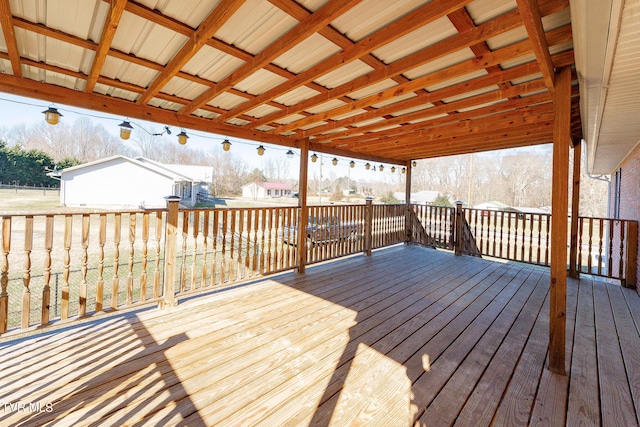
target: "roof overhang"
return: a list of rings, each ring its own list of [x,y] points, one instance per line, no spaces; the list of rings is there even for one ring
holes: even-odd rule
[[[588,169],[591,174],[611,174],[629,154],[640,141],[640,2],[636,0],[571,0],[571,5],[576,63],[580,90],[580,105],[584,136],[588,149]]]

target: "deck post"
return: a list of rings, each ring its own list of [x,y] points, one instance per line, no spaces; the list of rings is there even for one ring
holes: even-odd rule
[[[625,277],[622,283],[624,287],[636,288],[637,272],[638,239],[638,222],[628,220],[626,233],[627,239],[627,247],[625,265],[626,266]]]
[[[297,273],[304,274],[307,260],[306,232],[300,232],[306,229],[308,222],[307,189],[309,149],[309,144],[308,137],[299,141],[300,151],[300,163],[299,178],[298,201],[299,210],[298,227],[296,253],[298,269],[297,267]]]
[[[462,256],[462,249],[463,245],[462,238],[462,224],[463,220],[462,217],[463,213],[462,209],[463,203],[462,201],[456,201],[455,221],[454,228],[455,232],[454,241],[454,251],[456,256]]]
[[[405,199],[406,203],[405,224],[405,244],[411,243],[413,234],[412,225],[413,223],[411,213],[411,186],[412,182],[411,175],[411,167],[412,163],[409,159],[405,165],[406,170],[405,179]]]
[[[580,273],[577,269],[578,239],[579,215],[580,181],[581,159],[581,139],[574,140],[573,153],[573,185],[572,198],[571,221],[571,236],[569,270],[569,276],[576,279],[580,277]]]
[[[165,308],[177,305],[174,288],[175,284],[175,271],[176,251],[178,228],[178,213],[180,197],[176,196],[167,196],[166,199],[168,208],[168,212],[166,221],[165,236],[164,265],[164,275],[163,279],[164,285],[163,299],[159,303],[159,308]]]
[[[553,165],[552,188],[551,247],[549,348],[549,358],[548,367],[550,371],[558,374],[565,375],[566,338],[566,305],[567,261],[568,203],[569,156],[571,109],[571,71],[569,67],[563,67],[555,76],[555,86],[554,101],[555,113],[553,129]]]
[[[364,234],[365,232],[364,241],[364,252],[366,256],[371,256],[372,250],[372,221],[373,215],[372,198],[367,198],[366,201],[364,216]]]

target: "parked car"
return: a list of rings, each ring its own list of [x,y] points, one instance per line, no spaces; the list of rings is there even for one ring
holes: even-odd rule
[[[354,240],[362,238],[363,234],[362,225],[360,222],[342,222],[338,216],[332,216],[328,217],[309,217],[307,225],[305,229],[307,244],[312,245],[350,239]],[[285,244],[298,245],[298,227],[291,226],[283,230],[283,240]]]

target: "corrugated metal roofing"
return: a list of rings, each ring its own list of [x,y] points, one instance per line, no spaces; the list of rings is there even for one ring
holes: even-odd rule
[[[317,151],[374,160],[403,163],[411,159],[463,152],[474,143],[473,151],[496,148],[483,137],[463,142],[458,139],[421,144],[418,137],[436,125],[443,134],[460,120],[456,112],[463,112],[463,120],[489,121],[492,115],[524,107],[528,97],[537,103],[552,103],[537,60],[541,54],[526,43],[516,44],[529,37],[515,0],[367,0],[348,2],[341,0],[130,0],[126,2],[97,0],[9,0],[10,15],[3,18],[13,26],[15,39],[5,40],[9,31],[0,34],[0,90],[44,98],[48,102],[75,102],[80,106],[122,114],[229,136],[293,146],[306,137]],[[573,66],[569,0],[537,0],[540,13],[555,66]],[[531,144],[525,134],[506,128],[498,130],[508,136],[499,147]],[[360,145],[357,141],[378,137],[390,143]],[[573,136],[581,135],[579,115],[574,113]],[[546,131],[535,142],[549,141],[550,133]],[[631,98],[613,93],[611,100]],[[538,130],[533,122],[529,134]]]

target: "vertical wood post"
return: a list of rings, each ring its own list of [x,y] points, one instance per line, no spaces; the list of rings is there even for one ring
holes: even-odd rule
[[[627,238],[627,247],[625,265],[626,266],[625,277],[623,281],[625,287],[636,288],[637,272],[638,240],[638,223],[634,221],[629,221],[627,224],[627,230],[626,234]]]
[[[51,254],[53,243],[53,231],[54,219],[53,215],[46,215],[46,221],[44,248],[45,250],[44,270],[43,277],[44,285],[42,293],[41,324],[45,325],[49,323],[50,315],[50,290],[51,268],[52,261]]]
[[[298,267],[297,272],[302,275],[305,271],[307,260],[306,229],[308,222],[307,189],[308,185],[307,181],[308,177],[309,142],[307,138],[300,141],[300,161],[299,178],[298,201],[299,212],[298,225],[296,253],[297,263]]]
[[[69,284],[71,258],[70,253],[72,242],[72,233],[73,215],[65,215],[64,242],[63,271],[63,285],[61,289],[61,295],[62,299],[61,304],[61,319],[64,320],[68,319],[69,313],[70,283]]]
[[[33,216],[28,214],[25,218],[24,250],[25,254],[23,281],[23,287],[24,285],[22,300],[21,326],[22,330],[28,328],[30,324],[31,294],[29,287],[31,279],[31,253],[33,245]]]
[[[177,305],[174,288],[175,284],[175,269],[178,223],[178,212],[180,197],[176,196],[168,196],[164,198],[167,200],[168,211],[166,223],[165,234],[164,267],[164,275],[163,279],[164,287],[163,298],[159,303],[159,308],[165,308]]]
[[[8,327],[8,294],[7,290],[8,284],[9,261],[8,256],[10,252],[11,232],[11,217],[7,216],[2,218],[2,264],[0,276],[0,334],[6,332]]]
[[[373,214],[372,199],[367,197],[366,202],[364,216],[364,234],[365,232],[364,241],[364,252],[366,256],[371,256],[372,250],[372,222]]]
[[[577,269],[578,241],[579,210],[580,188],[581,153],[581,141],[579,140],[574,141],[573,162],[573,184],[572,199],[571,222],[571,231],[570,258],[569,276],[573,278],[579,278],[580,274]]]
[[[463,242],[462,233],[462,225],[463,219],[462,214],[463,216],[462,205],[463,205],[462,201],[456,201],[456,206],[454,230],[455,230],[454,243],[454,247],[455,255],[460,256],[462,255]]]
[[[406,167],[405,186],[406,215],[405,222],[405,244],[411,243],[413,232],[412,225],[413,225],[411,209],[411,190],[412,178],[411,169],[412,162],[407,160],[405,167]]]
[[[569,67],[564,67],[556,75],[556,80],[554,99],[555,112],[553,134],[553,160],[551,238],[550,310],[549,353],[549,370],[565,376],[566,332],[566,289],[567,267],[568,197],[570,127],[571,87],[571,71]]]

